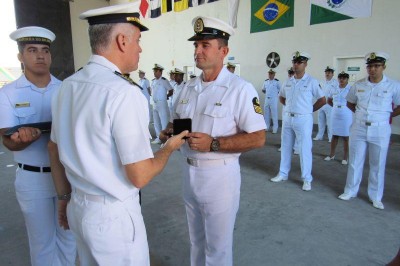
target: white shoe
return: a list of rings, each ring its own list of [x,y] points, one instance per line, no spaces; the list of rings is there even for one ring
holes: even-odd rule
[[[342,162],[342,165],[347,165],[348,163],[348,161],[346,160],[342,160],[341,164]]]
[[[331,143],[331,140],[329,138],[328,142]]]
[[[293,154],[295,155],[299,155],[299,151],[298,150],[294,150]]]
[[[310,191],[311,189],[311,182],[309,181],[304,181],[303,183],[302,190],[306,191]]]
[[[313,140],[318,141],[319,140],[323,140],[317,137],[314,137]]]
[[[278,182],[285,181],[289,178],[282,176],[280,176],[279,174],[275,177],[270,179],[271,182]]]
[[[277,134],[277,130],[278,132],[277,128],[276,130],[274,130],[273,129],[272,134]]]
[[[326,161],[330,161],[335,159],[335,155],[331,157],[329,156],[325,157],[324,160]]]
[[[355,197],[347,193],[344,193],[338,196],[339,199],[347,201],[351,199],[352,198],[353,198]]]
[[[372,202],[373,206],[374,207],[378,209],[383,210],[384,208],[384,206],[382,202],[380,201],[369,200]]]
[[[152,144],[161,144],[161,140],[158,138],[155,139],[155,140],[150,143]]]
[[[280,152],[281,152],[281,147],[277,150]]]

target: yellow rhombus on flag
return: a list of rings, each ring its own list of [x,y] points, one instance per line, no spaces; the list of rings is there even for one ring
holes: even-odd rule
[[[274,0],[270,0],[261,7],[254,15],[256,17],[265,23],[271,26],[272,25],[286,12],[289,10],[289,6],[286,5],[281,3],[281,2]],[[275,16],[273,20],[266,20],[264,17],[264,12],[265,8],[270,4],[276,4],[278,7],[278,13],[276,17]]]

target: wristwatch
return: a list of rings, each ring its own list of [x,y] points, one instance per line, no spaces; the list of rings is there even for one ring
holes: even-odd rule
[[[220,149],[220,143],[218,139],[217,138],[213,138],[213,139],[210,146],[210,151],[216,152],[217,151]]]

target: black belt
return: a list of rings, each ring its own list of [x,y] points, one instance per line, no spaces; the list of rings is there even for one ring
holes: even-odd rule
[[[24,164],[18,163],[18,166],[22,169],[27,171],[38,172],[51,172],[51,168],[49,167],[42,167],[32,166]]]

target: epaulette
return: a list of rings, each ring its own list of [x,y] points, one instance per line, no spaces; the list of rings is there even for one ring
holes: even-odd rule
[[[279,81],[279,79],[274,79],[277,81]]]
[[[166,78],[164,77],[160,77],[164,80],[166,80]]]
[[[131,84],[137,86],[142,90],[143,90],[143,88],[135,82],[129,77],[120,73],[116,71],[113,73],[127,81]]]
[[[76,71],[75,73],[83,69],[83,67],[81,67],[77,70]]]
[[[266,81],[270,80],[268,79],[264,80]]]

